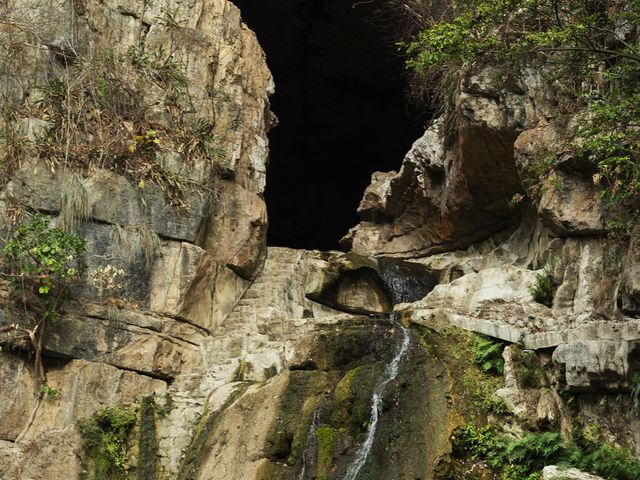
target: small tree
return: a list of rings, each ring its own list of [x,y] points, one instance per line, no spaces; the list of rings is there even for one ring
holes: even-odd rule
[[[50,228],[47,219],[40,215],[34,215],[14,231],[4,248],[6,273],[10,278],[17,301],[16,319],[9,328],[15,332],[26,335],[34,352],[36,381],[41,385],[44,381],[44,372],[42,364],[42,344],[45,327],[48,323],[54,324],[58,319],[60,303],[70,283],[78,278],[84,271],[83,254],[86,250],[86,242],[76,234],[66,232],[59,228]]]

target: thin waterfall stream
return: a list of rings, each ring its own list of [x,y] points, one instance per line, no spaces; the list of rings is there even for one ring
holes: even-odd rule
[[[389,313],[388,320],[395,330],[396,343],[393,356],[385,367],[372,392],[370,402],[370,412],[364,440],[358,445],[352,460],[346,467],[345,473],[341,476],[341,480],[354,480],[364,475],[363,469],[370,459],[376,438],[384,397],[387,393],[387,388],[398,376],[400,367],[409,349],[411,342],[410,330],[402,325],[394,313]],[[417,265],[413,265],[391,258],[378,258],[380,276],[393,305],[405,302],[413,302],[425,296],[437,282],[437,278],[427,270]],[[308,480],[314,477],[315,466],[319,448],[317,433],[321,423],[320,415],[321,406],[326,404],[326,398],[318,403],[313,413],[302,454],[302,466],[296,480]]]
[[[342,480],[355,480],[368,458],[374,442],[379,416],[379,412],[385,389],[389,383],[397,377],[400,363],[407,352],[410,342],[410,332],[396,319],[394,312],[389,315],[390,322],[402,333],[402,338],[397,348],[395,355],[386,368],[380,382],[374,390],[371,401],[371,413],[367,433],[364,441],[358,448],[354,460],[349,466]],[[393,305],[404,302],[415,301],[422,297],[433,288],[436,282],[433,278],[427,275],[416,275],[412,272],[410,267],[394,259],[380,257],[378,261],[381,277],[388,291]]]
[[[311,424],[309,430],[305,444],[302,457],[302,468],[298,477],[298,480],[306,480],[308,470],[307,469],[307,465],[312,465],[315,459],[317,450],[317,445],[316,432],[319,420],[319,410],[322,402],[321,400],[313,413]]]
[[[355,480],[361,469],[366,462],[372,447],[375,435],[379,417],[379,411],[384,391],[388,383],[395,379],[397,376],[400,363],[407,351],[410,341],[409,331],[393,318],[393,313],[390,317],[393,324],[398,327],[402,334],[402,339],[398,348],[396,354],[385,370],[381,381],[373,392],[371,403],[371,413],[367,433],[364,441],[359,447],[356,453],[354,460],[347,470],[343,480]]]

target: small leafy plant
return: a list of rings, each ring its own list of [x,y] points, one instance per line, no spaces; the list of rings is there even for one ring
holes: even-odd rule
[[[41,396],[50,400],[55,400],[59,398],[60,392],[58,389],[51,387],[47,385],[42,385],[38,390],[38,392]]]
[[[481,335],[475,335],[473,343],[473,350],[475,358],[475,362],[486,372],[491,373],[502,374],[504,370],[504,361],[502,356],[505,346],[504,342],[488,337]]]

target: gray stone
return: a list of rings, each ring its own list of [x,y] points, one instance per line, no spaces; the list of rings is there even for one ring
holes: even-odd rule
[[[559,365],[564,369],[567,388],[573,391],[579,391],[596,390],[603,387],[612,390],[628,387],[629,361],[629,356],[639,346],[637,342],[602,340],[591,340],[559,345],[553,352],[553,362]]]
[[[586,473],[577,469],[573,468],[562,469],[556,466],[545,466],[542,472],[542,479],[545,480],[605,480],[601,477]]]

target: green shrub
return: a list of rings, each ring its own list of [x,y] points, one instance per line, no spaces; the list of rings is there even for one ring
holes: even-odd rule
[[[456,457],[467,458],[488,463],[499,475],[502,480],[530,480],[539,478],[539,473],[544,466],[553,464],[569,467],[576,467],[584,471],[591,472],[610,480],[640,480],[640,461],[632,459],[628,450],[604,442],[598,437],[579,430],[574,433],[574,443],[566,443],[558,432],[528,433],[519,439],[508,438],[498,433],[494,428],[489,426],[481,427],[466,425],[455,430],[452,436],[453,452]]]
[[[16,300],[22,305],[12,313],[19,317],[13,324],[14,331],[27,337],[35,354],[35,362],[36,379],[39,384],[44,383],[44,372],[41,360],[43,331],[48,323],[56,324],[60,305],[66,290],[71,282],[78,279],[84,271],[83,255],[87,249],[85,240],[74,234],[66,232],[59,228],[50,228],[48,219],[40,215],[35,215],[15,229],[4,248],[6,272],[11,280]]]
[[[403,45],[408,56],[407,67],[430,80],[439,77],[453,84],[448,73],[456,71],[459,76],[488,64],[496,68],[496,82],[514,83],[514,72],[521,71],[523,66],[538,68],[554,86],[559,108],[572,115],[578,114],[576,138],[567,140],[560,149],[577,157],[590,160],[595,168],[593,181],[602,187],[602,196],[632,213],[640,191],[640,131],[637,127],[640,116],[640,83],[637,78],[640,67],[640,50],[636,31],[622,41],[618,32],[622,24],[631,28],[640,22],[640,2],[560,2],[548,0],[472,0],[451,3],[445,15],[419,15],[425,23],[423,29],[410,41]],[[529,170],[523,169],[523,184],[534,201],[541,193],[542,181],[555,165],[543,162]],[[439,3],[425,2],[433,8],[442,8]]]
[[[84,440],[85,448],[88,452],[91,464],[86,478],[91,480],[124,479],[130,467],[128,461],[128,437],[136,422],[136,414],[131,409],[109,406],[95,414],[92,418],[79,424],[79,428]]]

